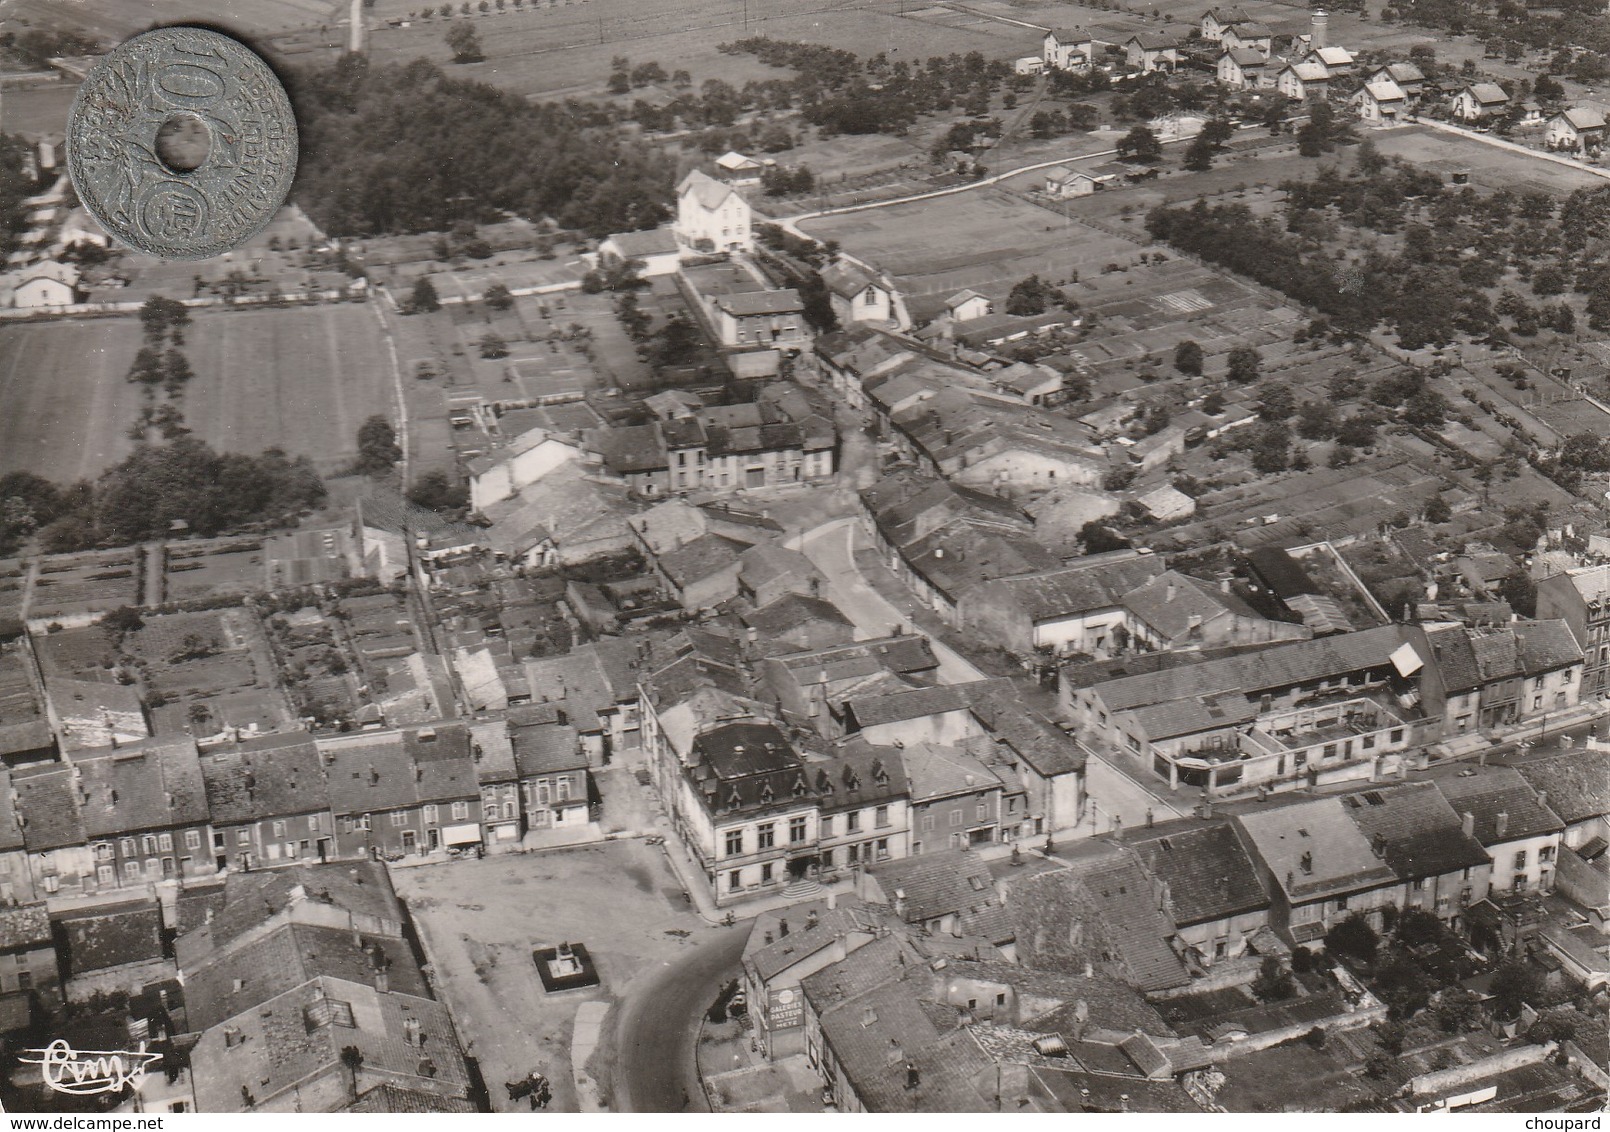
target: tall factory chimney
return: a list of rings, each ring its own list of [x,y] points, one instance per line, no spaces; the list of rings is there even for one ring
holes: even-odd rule
[[[1328,28],[1328,13],[1323,8],[1317,8],[1312,11],[1311,26],[1310,51],[1317,51],[1328,46],[1327,34]]]
[[[364,0],[351,0],[350,12],[349,51],[354,54],[362,54],[364,50],[365,29],[363,12]]]

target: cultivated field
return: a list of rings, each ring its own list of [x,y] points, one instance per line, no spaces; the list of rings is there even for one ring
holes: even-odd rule
[[[245,36],[331,22],[344,17],[348,6],[343,0],[230,0],[226,3],[211,3],[206,0],[80,0],[66,5],[55,0],[9,0],[4,14],[8,23],[73,30],[114,43],[154,25],[202,23]]]
[[[1610,181],[1590,173],[1472,139],[1421,126],[1411,126],[1395,129],[1372,131],[1367,134],[1383,154],[1401,157],[1415,164],[1444,173],[1468,171],[1473,184],[1493,190],[1505,188],[1515,191],[1535,190],[1563,196],[1577,189],[1605,187]]]
[[[668,70],[687,69],[696,82],[715,76],[739,86],[748,79],[775,77],[782,73],[749,57],[720,55],[715,45],[753,35],[826,44],[870,56],[882,51],[894,57],[919,58],[977,50],[992,58],[1010,58],[1038,51],[1041,34],[1034,28],[940,6],[921,8],[903,0],[850,3],[832,0],[593,0],[582,3],[513,7],[512,0],[501,14],[415,21],[410,28],[378,28],[372,36],[373,53],[378,60],[402,60],[421,56],[445,63],[450,59],[443,36],[454,23],[468,22],[479,32],[488,58],[485,63],[454,67],[453,72],[526,94],[601,93],[614,56],[625,55],[637,63],[658,60]],[[373,11],[377,17],[405,17],[425,5],[415,0],[381,0]]]
[[[312,458],[326,475],[353,459],[356,429],[368,415],[395,412],[389,359],[374,312],[364,305],[346,304],[256,311],[195,312],[184,349],[196,374],[182,400],[186,421],[197,436],[221,450],[256,453],[274,445]],[[140,392],[124,378],[140,343],[140,325],[134,318],[31,323],[9,326],[0,341],[0,393],[9,409],[0,424],[0,472],[26,469],[63,483],[95,475],[133,449],[125,431],[140,412]]]

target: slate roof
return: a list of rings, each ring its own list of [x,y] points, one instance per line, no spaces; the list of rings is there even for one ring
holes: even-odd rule
[[[569,725],[550,724],[533,727],[519,727],[512,730],[511,734],[517,771],[521,779],[586,768],[587,758],[581,747],[577,730]]]
[[[1169,904],[1177,927],[1201,924],[1269,908],[1270,901],[1260,881],[1256,864],[1229,821],[1201,822],[1188,820],[1125,834],[1124,843],[1134,849],[1148,873],[1169,885]]]
[[[18,794],[17,809],[22,818],[22,833],[25,846],[31,852],[43,852],[53,849],[86,844],[87,840],[71,770],[59,764],[38,764],[15,768],[11,773],[12,783]]]
[[[304,734],[263,736],[212,749],[202,755],[199,763],[212,823],[222,825],[304,814],[329,809],[323,763],[311,736]]]
[[[1259,705],[1243,696],[1229,694],[1204,696],[1200,699],[1176,700],[1147,705],[1131,710],[1137,729],[1152,742],[1198,733],[1204,731],[1242,726],[1256,721],[1260,714]]]
[[[87,911],[62,914],[55,918],[64,939],[65,967],[75,976],[163,957],[160,906],[153,901],[134,901],[115,905],[103,905]]]
[[[1474,775],[1463,777],[1456,774],[1438,774],[1434,782],[1454,811],[1460,814],[1469,813],[1475,818],[1474,835],[1481,844],[1489,847],[1547,833],[1563,831],[1565,825],[1553,811],[1539,803],[1533,790],[1518,770],[1503,766],[1471,767],[1466,763],[1464,768],[1477,771]],[[1507,827],[1501,838],[1497,831],[1497,815],[1507,813]]]
[[[1112,557],[1103,555],[1055,571],[1002,579],[997,584],[1009,593],[1032,621],[1053,620],[1117,606],[1124,602],[1125,595],[1162,574],[1166,568],[1156,555],[1139,555],[1132,552],[1118,552]]]
[[[1603,753],[1580,748],[1574,748],[1513,763],[1516,770],[1534,792],[1546,793],[1548,808],[1568,824],[1574,824],[1610,813],[1610,767]]]
[[[1236,65],[1244,69],[1266,66],[1269,62],[1260,51],[1255,48],[1234,48],[1225,50],[1224,54],[1229,56]]]
[[[517,777],[509,726],[503,719],[470,723],[471,751],[475,762],[477,778],[482,784],[508,782]]]
[[[665,446],[657,423],[613,427],[590,430],[586,435],[587,446],[600,454],[607,467],[621,475],[668,469],[669,464]]]
[[[723,780],[798,769],[800,762],[785,734],[772,723],[736,722],[720,725],[703,732],[695,740],[693,748],[694,757],[708,766]]]
[[[1481,843],[1463,832],[1460,817],[1431,782],[1419,782],[1349,793],[1342,798],[1343,809],[1364,835],[1380,848],[1381,855],[1401,879],[1410,880],[1436,877],[1487,864],[1489,859]]]
[[[1397,882],[1398,875],[1373,849],[1369,838],[1349,819],[1339,798],[1322,798],[1244,812],[1235,818],[1254,850],[1294,905],[1376,888]]]

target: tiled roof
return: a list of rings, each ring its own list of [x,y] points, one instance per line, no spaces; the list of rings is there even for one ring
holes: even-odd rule
[[[1200,822],[1191,819],[1125,834],[1125,843],[1135,850],[1147,872],[1169,886],[1169,904],[1177,927],[1201,924],[1267,908],[1270,902],[1258,876],[1257,866],[1229,821]]]
[[[1466,88],[1474,100],[1481,105],[1492,105],[1506,102],[1510,99],[1505,91],[1496,84],[1488,83],[1475,83]]]
[[[1576,748],[1512,763],[1533,791],[1547,794],[1546,806],[1569,825],[1610,814],[1610,766],[1602,752]]]
[[[1438,774],[1434,781],[1455,812],[1473,814],[1475,838],[1483,845],[1489,847],[1564,829],[1563,823],[1553,811],[1539,804],[1536,795],[1523,776],[1516,769],[1501,766],[1471,767],[1466,765],[1464,769],[1477,771],[1474,775]],[[1498,834],[1498,815],[1506,814],[1504,834]]]
[[[1446,628],[1431,630],[1425,634],[1432,650],[1434,660],[1447,693],[1458,694],[1479,688],[1484,681],[1480,665],[1477,659],[1473,639],[1462,626],[1451,626]],[[1493,653],[1492,646],[1484,646],[1491,662]]]
[[[1541,621],[1517,621],[1511,627],[1518,644],[1522,669],[1526,676],[1535,676],[1583,662],[1583,652],[1565,620],[1553,619]]]
[[[424,997],[430,994],[426,981],[402,941],[395,938],[364,938],[360,945],[351,930],[291,922],[261,936],[221,950],[203,964],[185,972],[187,996],[193,1027],[202,1031],[256,1007],[321,975],[373,985],[378,963],[384,964],[387,979],[393,992]],[[364,950],[364,944],[379,947],[379,953]]]
[[[355,1102],[345,1107],[344,1112],[398,1114],[473,1113],[478,1110],[467,1097],[445,1096],[424,1090],[404,1088],[387,1082],[367,1091]]]
[[[1104,1113],[1191,1113],[1203,1111],[1177,1081],[1153,1081],[1037,1066],[1030,1071],[1066,1112],[1077,1113],[1088,1111]]]
[[[752,968],[761,981],[768,982],[780,973],[844,939],[847,935],[862,934],[870,937],[883,927],[884,912],[877,907],[858,903],[843,903],[835,909],[793,905],[783,910],[791,928],[786,936],[779,933],[777,916],[769,913],[757,918],[744,958],[745,965]],[[773,936],[773,943],[763,944],[763,929]],[[813,911],[818,918],[814,924],[807,919]]]
[[[14,907],[0,908],[0,948],[7,951],[51,945],[52,936],[51,924],[45,904],[41,902]]]
[[[511,734],[516,767],[520,777],[525,778],[586,768],[587,758],[581,747],[577,730],[569,725],[550,724],[539,726],[514,728]]]
[[[878,881],[886,899],[893,905],[896,900],[903,900],[901,916],[909,923],[924,923],[954,914],[970,912],[999,905],[988,863],[977,854],[961,850],[947,850],[876,863],[867,872]]]
[[[666,449],[658,424],[649,424],[592,429],[586,435],[586,444],[590,449],[599,453],[606,465],[619,475],[668,469],[669,464]]]
[[[1220,693],[1237,693],[1251,697],[1265,690],[1312,682],[1361,670],[1387,666],[1392,653],[1404,643],[1404,632],[1394,624],[1310,641],[1298,641],[1259,650],[1105,682],[1095,686],[1109,710],[1117,711]]]
[[[517,775],[509,726],[504,720],[474,722],[469,725],[472,755],[475,761],[477,777],[481,783],[498,783],[513,780]]]
[[[78,802],[78,794],[69,768],[56,764],[17,767],[12,773],[12,783],[18,794],[17,809],[23,820],[22,832],[25,845],[30,852],[41,852],[53,849],[85,844],[87,840]]]
[[[1348,817],[1339,798],[1324,798],[1247,811],[1235,819],[1270,872],[1293,905],[1395,883],[1398,875],[1374,850],[1369,839]]]
[[[698,170],[693,170],[684,177],[677,187],[679,197],[691,194],[700,206],[709,212],[720,207],[733,190],[725,184]]]
[[[732,567],[738,562],[742,545],[715,534],[704,534],[685,544],[656,555],[656,561],[660,569],[680,588],[703,580]]]
[[[414,806],[417,802],[412,762],[399,734],[386,732],[354,737],[344,736],[333,742],[319,741],[320,751],[326,756],[331,808],[337,814],[380,812]]]
[[[460,722],[443,722],[429,728],[411,729],[403,732],[404,746],[414,766],[416,798],[422,802],[441,802],[475,797],[479,794],[477,772],[471,751],[468,731]]]
[[[790,289],[759,291],[721,296],[715,301],[718,307],[735,317],[792,314],[803,311],[803,303],[797,291]]]
[[[882,285],[876,274],[865,269],[855,263],[840,259],[821,271],[821,280],[828,290],[843,298],[852,299],[858,296],[870,286]]]
[[[624,257],[633,258],[675,253],[678,249],[674,233],[666,227],[646,230],[612,234],[609,239]]]
[[[762,638],[768,638],[782,634],[787,630],[814,621],[825,622],[852,628],[854,624],[831,602],[826,599],[788,593],[757,609],[740,615],[744,624],[755,629]]]
[[[212,822],[225,824],[304,814],[329,808],[323,764],[311,735],[291,734],[249,739],[207,751],[199,760]]]
[[[1460,817],[1431,782],[1421,782],[1354,792],[1342,797],[1344,811],[1380,851],[1387,864],[1404,880],[1436,877],[1485,864],[1489,861],[1480,841],[1463,833]]]
[[[1002,579],[994,584],[1009,593],[1031,621],[1053,620],[1119,606],[1131,592],[1163,574],[1165,567],[1157,556],[1144,556],[1129,552],[1117,552],[1118,556],[1103,556],[1051,572]]]
[[[1069,972],[1081,971],[1085,965],[1122,977],[1144,992],[1159,991],[1186,984],[1190,980],[1183,964],[1167,942],[1175,926],[1160,910],[1152,880],[1143,872],[1137,858],[1122,851],[1091,851],[1097,854],[1080,859],[1067,869],[1047,871],[1012,884],[1006,903],[1013,916],[1018,957],[1025,965]]]
[[[304,900],[315,906],[324,906],[361,919],[395,926],[400,931],[404,914],[382,863],[365,860],[291,866],[230,873],[222,885],[211,885],[199,890],[187,888],[181,899],[181,954],[206,955],[254,930]],[[201,908],[185,908],[187,895],[200,891]],[[208,909],[213,913],[211,921],[204,918]],[[192,939],[184,939],[193,931],[199,933]]]
[[[1232,694],[1223,696],[1209,695],[1200,699],[1178,700],[1148,705],[1132,710],[1137,728],[1152,742],[1211,730],[1241,726],[1256,721],[1260,713],[1258,705],[1244,697]]]
[[[904,765],[911,784],[911,797],[914,804],[936,800],[958,794],[999,788],[1003,784],[992,771],[959,747],[920,742],[911,744],[905,749]]]
[[[994,687],[982,689],[974,695],[971,707],[974,714],[990,732],[996,742],[1006,747],[1042,777],[1050,777],[1079,772],[1085,767],[1089,753],[1084,747],[1042,716],[1028,708],[1010,688]]]
[[[862,728],[915,719],[968,708],[973,694],[973,684],[961,684],[909,689],[868,698],[850,700],[847,705],[847,710],[853,710],[856,723]]]
[[[66,965],[71,974],[78,975],[162,957],[163,951],[161,934],[162,920],[160,907],[154,902],[138,901],[110,906],[101,906],[85,912],[60,915],[57,920],[65,936]]]

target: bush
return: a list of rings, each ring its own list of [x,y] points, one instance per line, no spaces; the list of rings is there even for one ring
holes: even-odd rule
[[[1363,913],[1354,912],[1327,932],[1324,938],[1326,950],[1331,953],[1351,956],[1365,962],[1374,962],[1379,944],[1379,936]]]

